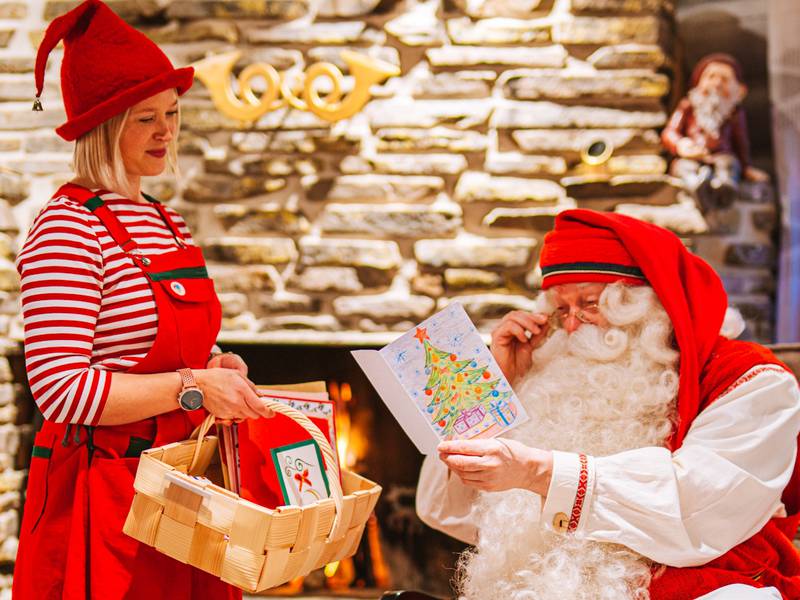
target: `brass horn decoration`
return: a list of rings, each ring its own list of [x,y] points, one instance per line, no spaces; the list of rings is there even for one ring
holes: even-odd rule
[[[342,100],[341,85],[343,75],[337,67],[330,63],[322,62],[311,65],[304,74],[302,99],[295,94],[286,75],[278,73],[271,65],[264,63],[254,63],[245,68],[238,76],[239,96],[235,93],[231,79],[233,67],[242,54],[239,50],[206,58],[193,64],[195,75],[209,90],[214,104],[221,113],[231,118],[244,122],[253,122],[268,112],[287,104],[301,110],[307,110],[324,119],[333,122],[350,117],[358,112],[370,98],[370,87],[400,73],[399,67],[352,51],[342,51],[342,58],[348,66],[355,82],[352,90]],[[327,76],[331,81],[333,88],[323,99],[315,86],[316,79]],[[260,98],[253,92],[251,83],[254,77],[264,77],[267,86]]]
[[[280,93],[280,76],[273,66],[263,63],[255,63],[244,69],[238,77],[239,91],[243,99],[237,98],[230,81],[233,67],[242,54],[239,50],[209,57],[193,64],[195,75],[208,89],[215,105],[220,112],[229,117],[240,121],[251,122],[255,121],[269,111],[280,107],[283,103],[275,103]],[[267,89],[260,99],[252,92],[251,80],[259,75],[264,77],[267,83]]]

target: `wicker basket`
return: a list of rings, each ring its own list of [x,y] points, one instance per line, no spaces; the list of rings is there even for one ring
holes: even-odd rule
[[[198,438],[151,449],[142,453],[134,484],[136,493],[123,530],[128,535],[184,563],[188,563],[246,591],[256,592],[277,586],[325,565],[354,555],[367,521],[382,491],[380,486],[351,472],[342,471],[341,486],[336,460],[328,442],[316,426],[299,411],[270,400],[270,408],[296,420],[313,436],[323,453],[332,497],[304,507],[286,506],[271,509],[252,503],[225,489],[200,478],[218,457],[216,436],[204,436],[213,423],[211,416],[201,426]]]

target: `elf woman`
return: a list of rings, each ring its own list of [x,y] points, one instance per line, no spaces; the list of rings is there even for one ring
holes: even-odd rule
[[[65,43],[60,82],[68,121],[56,130],[63,139],[76,141],[74,157],[75,178],[57,191],[35,220],[17,260],[21,281],[26,366],[31,390],[45,420],[35,439],[13,585],[15,599],[155,599],[183,600],[241,598],[241,592],[214,577],[161,554],[121,533],[133,495],[133,481],[141,451],[147,448],[185,439],[208,411],[222,421],[272,415],[255,392],[242,359],[236,355],[212,353],[221,320],[221,308],[200,252],[180,215],[139,191],[142,177],[162,174],[168,164],[175,166],[179,118],[178,97],[188,90],[194,77],[192,68],[175,69],[159,48],[120,19],[100,0],[89,0],[51,23],[39,48],[35,66],[38,111],[48,55],[61,39]]]

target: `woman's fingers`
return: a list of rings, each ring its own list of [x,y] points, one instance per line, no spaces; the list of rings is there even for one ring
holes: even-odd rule
[[[223,368],[214,368],[197,372],[199,376],[198,381],[205,395],[204,403],[207,409],[218,418],[229,420],[239,418],[257,418],[262,415],[250,405],[255,405],[257,397],[251,383],[238,370]]]
[[[262,393],[254,383],[245,377],[243,381],[245,381],[252,392],[252,397],[249,393],[245,396],[245,400],[250,408],[257,413],[259,417],[270,418],[275,417],[275,412],[269,407],[270,401],[269,401],[262,397]]]
[[[253,399],[247,398],[247,402],[251,409],[257,413],[258,417],[272,418],[275,414],[274,411],[269,406],[268,401],[256,395]]]
[[[248,367],[244,360],[237,354],[231,352],[227,352],[219,355],[219,367],[229,369],[235,370],[246,377],[248,373]]]
[[[258,389],[257,385],[247,378],[246,375],[242,375],[242,377],[245,382],[255,395],[258,398],[261,394],[260,390]]]
[[[275,412],[271,409],[267,400],[261,398],[257,386],[240,371],[229,367],[221,367],[198,371],[198,381],[206,397],[205,405],[207,409],[219,419],[225,421],[264,418],[270,418],[275,416]]]
[[[240,411],[242,416],[246,418],[258,418],[262,416],[259,409],[259,398],[249,389],[247,389],[242,392]]]

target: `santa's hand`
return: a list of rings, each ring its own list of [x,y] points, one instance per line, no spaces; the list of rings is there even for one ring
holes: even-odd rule
[[[552,473],[552,452],[530,447],[516,441],[498,438],[492,439],[447,441],[440,443],[437,449],[441,460],[458,476],[464,484],[485,491],[501,491],[515,488],[526,489],[546,497]]]
[[[530,369],[532,362],[531,353],[544,339],[549,331],[548,316],[544,314],[536,314],[523,311],[512,311],[505,315],[499,324],[491,333],[491,352],[503,373],[512,385]]]

